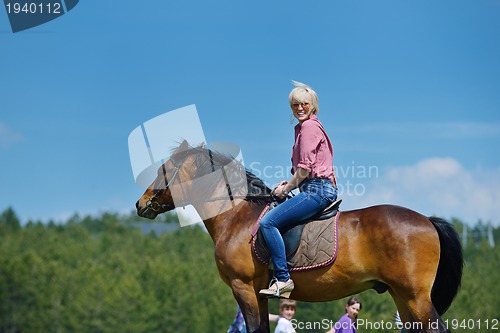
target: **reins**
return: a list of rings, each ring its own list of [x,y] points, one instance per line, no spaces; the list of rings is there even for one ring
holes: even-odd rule
[[[226,200],[230,199],[233,206],[235,206],[234,201],[236,199],[242,199],[252,201],[264,201],[266,204],[277,200],[272,193],[259,195],[256,194],[252,195],[237,195],[233,194],[225,171],[222,167],[222,172],[226,186],[228,196],[218,196],[196,201],[190,200],[189,201],[185,200],[177,204],[184,208],[189,205]],[[178,164],[171,158],[170,160],[174,166],[173,172],[171,177],[167,177],[167,173],[164,164],[162,167],[163,175],[165,186],[157,191],[155,193],[146,203],[146,209],[150,209],[156,212],[168,208],[168,205],[158,203],[157,198],[165,192],[178,176],[180,168],[181,168],[187,156]],[[212,172],[216,171],[211,150],[208,149],[211,165]],[[182,192],[182,197],[185,198],[184,188],[182,186],[182,182],[179,181]]]

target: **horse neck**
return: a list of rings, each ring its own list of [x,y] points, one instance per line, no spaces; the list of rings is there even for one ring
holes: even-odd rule
[[[250,233],[258,217],[264,206],[260,204],[254,204],[242,199],[235,207],[213,217],[203,220],[204,224],[214,243],[216,244],[223,238],[221,237],[231,235],[245,230]]]
[[[236,225],[244,223],[251,220],[242,216],[251,216],[253,211],[253,205],[244,199],[247,192],[247,187],[239,184],[231,184],[231,197],[228,191],[228,184],[224,176],[221,174],[203,178],[204,182],[197,182],[196,185],[191,187],[186,190],[187,198],[192,199],[192,204],[203,221],[214,242],[218,240],[223,233],[237,229]],[[213,179],[219,182],[212,183]]]

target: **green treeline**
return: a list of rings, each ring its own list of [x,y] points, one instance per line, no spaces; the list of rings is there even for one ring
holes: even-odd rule
[[[167,233],[142,232],[140,227],[149,221],[142,220],[133,214],[123,215],[104,213],[97,217],[74,215],[63,224],[31,222],[22,225],[12,209],[6,209],[0,216],[0,333],[58,332],[90,333],[97,332],[129,333],[179,332],[226,332],[236,312],[236,303],[229,288],[220,280],[214,261],[212,240],[200,226],[177,228],[178,222],[174,215],[164,214],[157,223],[175,230]],[[453,332],[498,332],[500,328],[500,287],[498,283],[500,262],[500,228],[495,228],[493,232],[496,247],[490,248],[487,239],[470,240],[464,250],[466,263],[461,291],[445,316]],[[305,326],[296,332],[324,332],[322,325],[329,320],[336,321],[344,312],[344,300],[326,303],[299,303],[295,320]],[[359,318],[375,325],[385,322],[393,322],[395,307],[388,293],[380,295],[371,290],[358,295],[364,303]],[[358,332],[395,332],[395,330],[359,327]],[[270,300],[270,311],[278,313],[277,300]],[[469,234],[479,234],[485,227],[480,223]],[[463,225],[461,221],[453,220],[459,234]]]

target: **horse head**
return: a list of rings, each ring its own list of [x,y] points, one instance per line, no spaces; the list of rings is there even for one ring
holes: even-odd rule
[[[269,190],[262,182],[253,175],[247,176],[247,171],[242,164],[231,156],[211,151],[204,146],[192,147],[184,140],[179,147],[174,150],[169,160],[159,167],[156,178],[137,202],[136,206],[138,215],[146,218],[153,219],[158,215],[180,206],[193,205],[202,219],[213,217],[234,207],[243,200],[248,198],[249,188],[248,181],[251,181],[252,194],[256,194],[257,190],[269,198]]]
[[[159,215],[174,209],[176,206],[172,192],[172,186],[178,186],[181,182],[181,177],[189,177],[190,170],[186,170],[187,160],[194,155],[189,153],[192,149],[186,141],[183,141],[179,147],[172,153],[171,158],[161,165],[158,169],[157,176],[151,184],[136,203],[137,215],[150,219],[154,219]]]

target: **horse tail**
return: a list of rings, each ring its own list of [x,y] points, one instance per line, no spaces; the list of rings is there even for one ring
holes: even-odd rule
[[[433,304],[439,315],[444,314],[448,309],[456,295],[461,284],[462,272],[464,264],[461,244],[457,233],[453,226],[443,219],[436,217],[428,217],[438,232],[440,244],[440,258],[436,276],[431,293],[431,299]]]

